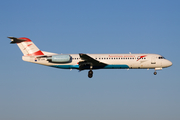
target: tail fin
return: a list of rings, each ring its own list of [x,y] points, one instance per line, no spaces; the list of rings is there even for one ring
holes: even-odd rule
[[[44,55],[42,51],[40,50],[39,49],[30,39],[23,37],[19,38],[11,37],[7,37],[11,39],[11,44],[12,44],[16,43],[24,55],[25,56],[31,56]]]

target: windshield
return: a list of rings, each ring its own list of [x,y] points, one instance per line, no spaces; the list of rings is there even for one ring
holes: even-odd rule
[[[160,56],[159,59],[166,59],[162,56]]]

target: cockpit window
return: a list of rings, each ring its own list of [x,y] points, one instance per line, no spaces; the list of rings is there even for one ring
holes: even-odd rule
[[[159,59],[166,59],[162,56],[160,56]]]

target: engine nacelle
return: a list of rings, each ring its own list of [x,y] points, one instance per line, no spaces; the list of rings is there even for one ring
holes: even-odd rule
[[[51,62],[60,63],[66,63],[71,61],[71,59],[70,55],[54,55],[50,57],[47,57],[47,61]]]

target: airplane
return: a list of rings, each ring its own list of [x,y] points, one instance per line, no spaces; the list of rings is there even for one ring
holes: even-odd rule
[[[43,51],[40,50],[29,38],[23,37],[19,38],[13,37],[9,37],[7,38],[11,39],[11,44],[17,44],[20,49],[23,53],[22,60],[29,62],[43,65],[58,68],[64,69],[68,69],[73,70],[71,69],[76,69],[80,71],[85,70],[89,70],[88,75],[89,79],[93,77],[93,70],[96,69],[147,69],[154,69],[154,75],[158,74],[157,73],[156,70],[161,70],[168,67],[172,66],[172,62],[166,59],[162,56],[158,54],[130,54],[132,53],[126,54],[86,54],[82,53],[76,54],[60,54]]]

